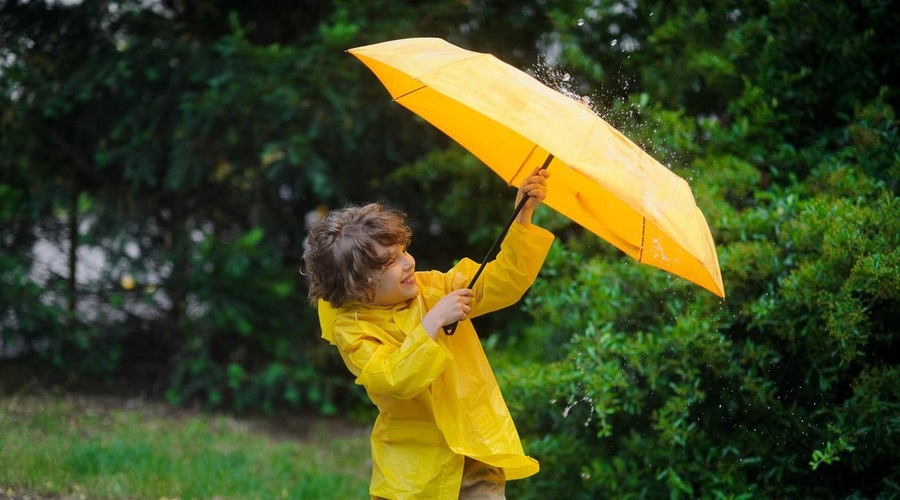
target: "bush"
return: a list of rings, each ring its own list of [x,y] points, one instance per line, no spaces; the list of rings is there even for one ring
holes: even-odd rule
[[[900,494],[898,459],[898,339],[894,323],[900,312],[900,200],[878,181],[851,165],[823,162],[806,184],[797,184],[771,197],[759,192],[756,206],[721,213],[742,230],[728,233],[719,250],[729,298],[724,301],[660,272],[623,259],[585,257],[560,248],[551,253],[541,281],[532,291],[527,302],[535,323],[526,335],[541,346],[526,353],[542,352],[557,360],[545,365],[503,363],[498,371],[529,449],[545,466],[539,476],[516,494],[528,499],[565,490],[570,498],[716,497],[889,496]]]

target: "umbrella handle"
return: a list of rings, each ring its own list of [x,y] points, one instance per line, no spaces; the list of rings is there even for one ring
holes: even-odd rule
[[[513,212],[510,216],[501,232],[495,240],[469,284],[467,288],[472,289],[480,276],[486,265],[494,257],[496,252],[516,218],[522,210],[530,196],[523,196]],[[445,334],[449,336],[454,334],[458,326],[458,321],[457,321],[442,327]],[[547,168],[555,156],[549,153],[541,168],[542,171]]]

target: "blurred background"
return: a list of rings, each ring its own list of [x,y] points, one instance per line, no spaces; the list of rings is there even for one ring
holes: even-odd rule
[[[894,498],[900,495],[900,141],[896,114],[900,76],[900,6],[891,0],[812,3],[799,1],[424,0],[420,1],[0,0],[0,388],[9,395],[31,380],[67,391],[111,391],[162,400],[175,407],[268,414],[284,411],[332,416],[372,411],[332,347],[321,339],[300,271],[305,232],[324,211],[352,203],[380,201],[408,212],[415,236],[411,249],[422,269],[448,266],[463,256],[481,259],[511,210],[515,191],[435,129],[391,100],[382,85],[345,49],[397,38],[434,35],[471,50],[491,53],[565,93],[587,97],[597,113],[689,182],[716,240],[727,299],[638,263],[546,209],[537,221],[554,231],[558,239],[539,280],[520,305],[480,320],[479,328],[528,452],[543,463],[539,476],[509,485],[514,498],[681,498]]]

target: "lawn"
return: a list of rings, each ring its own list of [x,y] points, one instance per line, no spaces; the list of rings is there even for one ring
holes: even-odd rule
[[[269,418],[246,418],[174,408],[162,403],[136,399],[38,392],[30,395],[0,395],[0,499],[240,499],[343,499],[366,498],[370,466],[367,429],[346,421],[287,414]]]

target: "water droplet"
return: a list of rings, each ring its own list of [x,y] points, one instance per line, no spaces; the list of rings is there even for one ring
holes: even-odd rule
[[[618,44],[618,40],[617,39],[613,39],[610,43],[610,45],[614,47]]]
[[[577,25],[580,26],[584,26],[585,22],[586,21],[582,18],[577,21]]]

